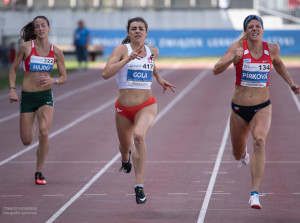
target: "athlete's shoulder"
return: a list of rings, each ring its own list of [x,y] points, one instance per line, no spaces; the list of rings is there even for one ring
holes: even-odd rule
[[[267,43],[269,50],[271,54],[279,54],[280,50],[280,46],[276,43]]]
[[[31,40],[29,41],[24,42],[20,45],[20,49],[21,47],[24,48],[31,48],[32,42],[31,44]]]
[[[28,53],[28,55],[31,51],[31,41],[27,41],[23,43],[22,43],[19,48],[18,50],[19,52]]]
[[[54,55],[57,57],[63,57],[64,56],[62,50],[57,47],[54,45],[53,44],[54,50]]]

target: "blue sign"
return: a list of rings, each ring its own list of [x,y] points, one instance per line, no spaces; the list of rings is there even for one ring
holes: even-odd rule
[[[222,56],[231,44],[238,39],[242,32],[243,31],[231,30],[152,30],[148,32],[146,41],[151,45],[158,47],[160,53],[159,57],[188,57],[211,56]],[[281,47],[280,55],[300,55],[300,30],[265,30],[263,37],[263,40],[269,43],[276,43]],[[104,55],[109,56],[115,47],[120,44],[127,35],[126,30],[91,30],[91,45],[102,45],[104,48]]]

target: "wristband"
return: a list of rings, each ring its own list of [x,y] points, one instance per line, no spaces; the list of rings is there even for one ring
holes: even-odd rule
[[[16,87],[9,87],[9,89],[16,89]]]
[[[55,78],[55,84],[59,85],[58,84],[58,80],[59,79]]]

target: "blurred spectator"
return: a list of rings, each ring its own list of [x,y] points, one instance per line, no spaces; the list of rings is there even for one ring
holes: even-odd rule
[[[16,56],[16,44],[13,42],[11,42],[8,49],[6,53],[7,58],[10,65],[12,64]]]
[[[75,31],[74,36],[74,44],[76,48],[77,62],[78,60],[79,65],[79,69],[82,69],[81,64],[83,62],[85,62],[85,67],[83,68],[87,69],[88,65],[88,46],[90,38],[90,31],[86,28],[84,23],[83,20],[79,20],[78,23],[78,27]]]
[[[1,58],[0,64],[1,66],[0,67],[7,68],[8,68],[10,64],[8,59],[7,55],[9,48],[6,46],[2,45],[0,48],[0,60]]]

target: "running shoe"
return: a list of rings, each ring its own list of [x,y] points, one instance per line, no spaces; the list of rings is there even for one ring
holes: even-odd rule
[[[122,165],[120,169],[119,170],[120,173],[122,170],[126,173],[130,173],[132,168],[132,165],[130,161],[131,151],[129,151],[129,158],[128,162],[124,163],[122,160]]]
[[[44,177],[41,172],[36,172],[35,175],[35,183],[39,185],[46,185],[46,181]]]
[[[146,197],[143,190],[143,187],[141,187],[137,186],[136,188],[135,186],[136,201],[137,204],[142,204],[146,202]]]
[[[250,161],[250,156],[247,152],[246,155],[241,159],[239,165],[238,163],[238,168],[239,168],[243,165],[248,165]]]
[[[249,200],[249,204],[251,205],[251,208],[257,209],[261,209],[262,207],[259,201],[259,196],[261,195],[257,194],[254,194],[253,196],[252,194]]]

